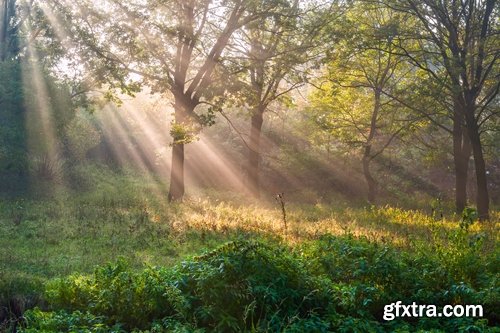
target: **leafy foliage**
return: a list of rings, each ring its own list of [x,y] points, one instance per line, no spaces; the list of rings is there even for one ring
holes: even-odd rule
[[[34,332],[38,329],[60,331],[77,324],[85,332],[110,332],[147,330],[152,332],[201,330],[211,332],[298,332],[413,331],[433,329],[437,332],[462,331],[494,332],[495,328],[487,327],[498,321],[494,311],[500,306],[498,302],[500,291],[496,278],[498,269],[486,263],[498,260],[498,252],[487,258],[465,251],[470,262],[451,261],[442,266],[442,260],[455,257],[449,251],[445,254],[424,252],[406,253],[348,235],[343,237],[324,236],[317,240],[308,242],[291,251],[287,246],[249,241],[233,241],[200,256],[191,258],[172,268],[150,267],[141,272],[133,272],[123,260],[97,268],[92,276],[73,275],[67,278],[52,280],[47,287],[46,297],[54,312],[43,312],[37,309],[28,312],[25,332]],[[407,322],[382,322],[383,306],[396,300],[414,301],[420,304],[481,304],[486,308],[485,319],[463,318],[450,319],[430,318]],[[481,267],[480,275],[465,282],[463,272],[456,269],[464,265]]]
[[[328,290],[325,284],[305,271],[301,262],[294,259],[285,248],[244,241],[235,241],[227,244],[211,252],[184,262],[172,269],[151,267],[139,273],[132,272],[124,261],[98,268],[91,277],[75,275],[65,279],[57,279],[49,283],[47,289],[47,299],[53,308],[68,311],[68,318],[78,318],[81,324],[91,318],[105,318],[104,323],[109,326],[121,326],[128,330],[150,328],[152,323],[162,320],[170,326],[172,320],[214,331],[240,331],[254,329],[265,331],[280,331],[288,327],[294,327],[293,331],[298,331],[300,327],[315,325],[326,329],[328,324],[318,318],[328,307]],[[30,315],[41,329],[48,319],[53,325],[62,312],[50,317],[35,309]],[[59,322],[57,329],[62,330],[68,319]]]

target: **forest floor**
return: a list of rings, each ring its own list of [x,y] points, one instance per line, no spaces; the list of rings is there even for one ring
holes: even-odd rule
[[[308,320],[318,317],[309,331],[338,331],[342,328],[359,327],[350,331],[392,331],[395,327],[383,322],[380,311],[385,303],[396,297],[442,304],[478,301],[486,307],[485,319],[465,318],[427,323],[413,319],[409,323],[397,321],[401,331],[415,331],[419,329],[464,330],[469,327],[478,331],[494,331],[499,324],[500,296],[499,272],[500,262],[499,239],[500,211],[492,211],[492,221],[482,223],[450,214],[439,207],[427,210],[409,210],[390,206],[376,207],[350,206],[347,202],[306,204],[285,201],[285,217],[279,203],[272,196],[249,202],[241,195],[236,199],[222,199],[233,194],[191,195],[182,203],[168,204],[158,188],[133,177],[104,175],[95,181],[92,190],[84,193],[70,193],[56,190],[39,198],[7,199],[0,201],[0,248],[4,249],[0,261],[0,319],[4,320],[0,332],[19,322],[17,315],[34,306],[47,310],[84,311],[89,305],[76,306],[47,296],[47,281],[94,275],[96,267],[123,261],[130,272],[140,272],[156,266],[175,271],[184,262],[197,261],[196,257],[230,242],[249,244],[267,244],[273,252],[287,249],[295,260],[331,283],[354,288],[342,291],[353,303],[337,307],[326,314],[302,315]],[[247,316],[232,315],[229,323],[212,314],[213,319],[205,322],[193,314],[182,320],[175,316],[178,325],[209,331],[284,331],[284,327],[302,330],[304,323],[299,321],[272,330],[272,320],[264,316],[250,324]],[[36,311],[29,313],[34,317],[31,332],[60,330],[60,324]],[[143,323],[138,327],[117,321],[118,314],[93,313],[104,316],[102,326],[116,324],[123,330],[155,330]],[[421,285],[409,294],[395,286],[393,291],[387,289],[401,278],[412,286]],[[384,276],[399,276],[393,280],[378,280]],[[170,321],[168,325],[163,322],[165,331],[173,331]],[[334,312],[340,316],[337,321],[328,317]],[[231,309],[219,309],[220,313],[231,313]],[[326,290],[338,290],[329,286]],[[377,292],[369,288],[380,288]]]

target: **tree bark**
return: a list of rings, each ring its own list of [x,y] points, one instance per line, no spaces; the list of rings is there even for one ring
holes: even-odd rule
[[[172,160],[171,167],[170,186],[168,196],[168,202],[181,201],[185,193],[184,162],[184,148],[185,142],[177,138],[173,137],[174,140],[172,150]],[[174,111],[175,123],[178,124],[185,125],[190,115],[194,113],[195,103],[190,101],[185,95],[179,94],[180,95],[175,97]]]
[[[249,189],[253,196],[260,197],[260,179],[259,175],[260,155],[260,143],[264,109],[263,107],[259,107],[254,110],[251,119],[250,140],[248,150],[248,173]]]
[[[371,158],[370,154],[371,146],[366,146],[365,149],[362,161],[363,167],[363,171],[368,187],[367,199],[370,204],[374,204],[375,203],[377,184],[371,173],[369,166],[370,166]]]
[[[182,200],[185,191],[184,178],[184,143],[174,143],[172,150],[172,160],[170,182],[170,186],[168,196],[168,201],[171,202],[178,201]]]
[[[463,113],[459,108],[458,103],[455,103],[453,126],[453,151],[455,171],[455,205],[457,214],[461,214],[467,205],[467,186],[469,163],[471,152],[470,140],[467,134],[466,128],[464,128],[464,120]]]
[[[363,171],[368,187],[367,199],[370,204],[375,204],[376,193],[377,189],[377,184],[370,171],[370,163],[373,158],[371,154],[372,144],[374,138],[376,134],[377,126],[377,121],[378,115],[380,111],[381,105],[381,90],[377,86],[374,90],[374,103],[373,112],[371,116],[370,126],[370,130],[365,144],[363,156],[362,161],[363,167]]]
[[[471,109],[467,109],[466,118],[467,129],[473,153],[476,177],[477,191],[476,202],[479,218],[481,220],[489,220],[489,197],[487,185],[486,168],[480,137],[479,128],[476,119]]]
[[[9,0],[1,0],[0,3],[0,61],[6,60],[7,54],[8,35],[9,23],[10,18],[9,15]]]

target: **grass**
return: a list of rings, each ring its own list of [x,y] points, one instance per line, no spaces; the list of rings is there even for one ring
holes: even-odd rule
[[[0,259],[0,304],[13,311],[12,305],[4,306],[14,299],[20,299],[21,310],[44,303],[43,291],[46,281],[75,274],[91,274],[97,267],[124,257],[132,270],[139,271],[149,266],[172,267],[183,260],[237,239],[252,239],[287,247],[299,252],[304,244],[312,244],[326,235],[339,236],[392,248],[403,253],[419,253],[441,264],[454,279],[479,288],[477,269],[478,262],[485,267],[500,263],[498,249],[500,212],[492,211],[492,221],[485,223],[474,223],[466,231],[460,227],[460,219],[452,214],[442,219],[433,217],[429,212],[391,207],[350,207],[346,204],[335,205],[323,203],[306,205],[290,202],[286,202],[287,228],[285,233],[281,209],[273,198],[264,198],[259,202],[246,202],[243,196],[236,200],[217,199],[213,192],[210,197],[199,195],[189,197],[181,204],[166,204],[164,188],[151,181],[140,180],[136,174],[128,172],[117,174],[104,167],[93,166],[82,171],[90,173],[84,177],[88,190],[81,193],[61,190],[37,193],[38,198],[6,199],[0,200],[0,248],[5,249]],[[4,319],[9,315],[0,311],[0,319]],[[316,252],[316,257],[322,256],[321,252]]]
[[[0,222],[0,242],[3,248],[9,250],[0,260],[0,267],[5,271],[45,278],[70,274],[74,272],[89,272],[98,264],[102,264],[124,255],[137,267],[146,264],[169,265],[188,255],[206,250],[242,235],[280,239],[284,237],[284,227],[280,209],[239,206],[224,202],[212,202],[208,200],[189,200],[182,204],[168,205],[141,196],[119,200],[111,199],[106,195],[97,195],[94,200],[87,197],[68,198],[63,201],[48,200],[42,201],[3,202],[3,212]],[[371,240],[410,250],[422,242],[430,244],[445,242],[450,233],[459,229],[459,223],[455,220],[435,220],[423,213],[387,207],[369,209],[359,208],[336,209],[318,205],[307,207],[289,205],[288,210],[288,231],[286,241],[293,245],[323,234],[364,236]],[[475,223],[470,231],[485,234],[485,241],[491,249],[498,240],[497,221],[484,224]],[[9,212],[9,207],[23,205],[22,220],[15,224],[15,213]]]

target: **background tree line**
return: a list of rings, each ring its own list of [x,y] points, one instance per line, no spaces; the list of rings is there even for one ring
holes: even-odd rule
[[[60,168],[55,161],[62,156],[76,162],[76,147],[84,147],[79,154],[87,157],[93,142],[81,142],[90,137],[89,121],[77,116],[76,109],[101,109],[99,98],[117,103],[127,94],[132,96],[143,90],[159,94],[173,103],[173,119],[170,128],[171,159],[168,200],[181,200],[185,192],[185,148],[205,131],[214,135],[222,147],[232,135],[239,140],[234,158],[245,156],[246,162],[241,174],[249,193],[258,196],[263,187],[267,190],[287,185],[267,186],[269,179],[261,180],[273,165],[279,172],[299,167],[291,162],[314,156],[331,167],[345,159],[364,176],[369,203],[379,202],[396,176],[412,180],[412,185],[427,184],[434,197],[452,187],[457,212],[461,213],[468,203],[469,178],[474,177],[475,202],[481,219],[488,219],[490,192],[498,199],[494,181],[498,176],[499,15],[496,1],[328,1],[224,1],[194,0],[162,1],[65,1],[59,0],[23,2],[3,0],[1,8],[2,23],[0,32],[2,140],[1,162],[3,184],[8,184],[14,173],[29,182],[30,174],[51,173],[33,165],[54,169]],[[450,155],[455,184],[432,184],[424,171],[431,163],[444,174]],[[321,163],[302,163],[304,174],[320,179],[312,187],[320,186],[324,178]],[[233,129],[224,137],[217,134],[226,121]],[[267,136],[276,135],[272,141],[282,148],[270,150]],[[289,122],[281,131],[274,130],[278,119]],[[278,162],[268,155],[286,157]],[[352,175],[351,187],[360,182]],[[41,137],[52,131],[54,138]]]

